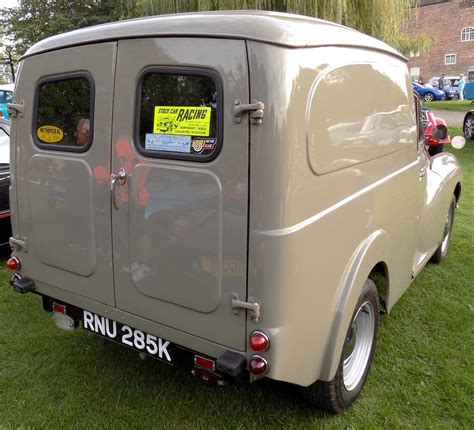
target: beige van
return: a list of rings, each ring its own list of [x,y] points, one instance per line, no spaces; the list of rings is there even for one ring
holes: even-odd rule
[[[385,44],[343,26],[299,16],[261,12],[222,12],[162,16],[93,27],[49,38],[33,46],[22,59],[13,103],[9,107],[12,117],[12,257],[9,262],[14,290],[39,294],[58,326],[68,329],[79,327],[170,364],[188,367],[200,380],[216,386],[243,375],[253,381],[263,377],[298,384],[311,404],[339,413],[357,398],[365,381],[374,350],[380,310],[389,311],[428,261],[440,262],[447,252],[455,209],[461,193],[461,171],[455,156],[445,152],[430,158],[423,143],[418,100],[413,95],[405,58]]]

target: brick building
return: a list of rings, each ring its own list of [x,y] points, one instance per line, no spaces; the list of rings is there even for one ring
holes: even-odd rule
[[[409,35],[414,35],[420,33],[430,34],[436,38],[428,54],[422,55],[415,53],[410,56],[408,64],[412,77],[416,79],[421,75],[425,83],[433,76],[438,76],[442,73],[449,75],[467,74],[467,68],[474,65],[474,0],[420,0],[418,9],[413,8],[410,20],[405,31]]]

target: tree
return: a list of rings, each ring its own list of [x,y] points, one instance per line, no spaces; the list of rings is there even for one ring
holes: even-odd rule
[[[121,0],[120,4],[125,8],[131,9],[143,16],[167,13],[230,9],[256,9],[295,13],[316,17],[339,23],[353,28],[382,40],[406,54],[412,51],[425,52],[434,40],[430,36],[422,35],[415,38],[408,38],[401,30],[405,22],[409,19],[412,7],[418,5],[418,0],[263,0]]]
[[[128,15],[132,11],[112,0],[20,0],[18,7],[0,10],[0,14],[4,24],[4,31],[6,36],[12,43],[15,54],[20,55],[24,54],[28,48],[41,39],[75,29],[117,20]]]

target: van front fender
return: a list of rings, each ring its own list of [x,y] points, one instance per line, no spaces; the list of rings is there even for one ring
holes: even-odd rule
[[[334,316],[326,345],[325,352],[319,379],[326,381],[332,380],[335,376],[342,352],[344,342],[349,325],[352,316],[366,280],[374,267],[380,262],[387,262],[387,258],[391,245],[391,239],[385,231],[381,230],[377,230],[360,243],[346,267],[339,286],[337,290]]]

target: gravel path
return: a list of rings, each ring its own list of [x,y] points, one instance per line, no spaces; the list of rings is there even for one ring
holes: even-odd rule
[[[432,109],[432,110],[436,117],[439,117],[445,120],[448,126],[461,126],[463,123],[464,117],[467,112],[449,110],[437,109]]]

